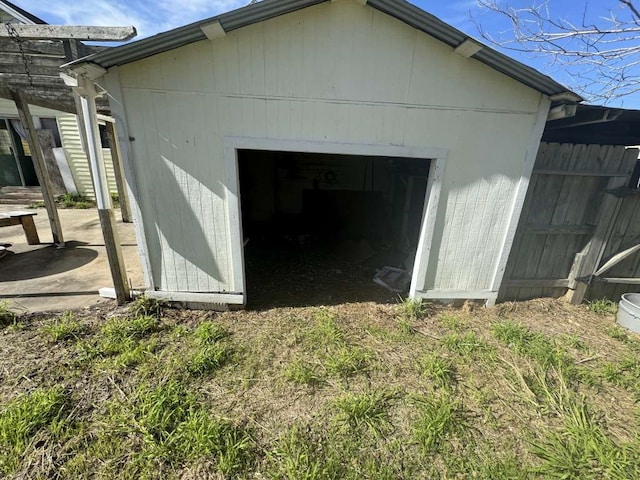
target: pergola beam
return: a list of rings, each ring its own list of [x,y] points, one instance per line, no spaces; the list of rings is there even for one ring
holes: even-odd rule
[[[22,39],[53,40],[66,40],[71,39],[76,40],[99,41],[126,41],[138,35],[134,26],[118,27],[96,26],[76,26],[44,25],[11,24],[18,37]],[[13,37],[7,29],[6,24],[0,24],[0,37]]]

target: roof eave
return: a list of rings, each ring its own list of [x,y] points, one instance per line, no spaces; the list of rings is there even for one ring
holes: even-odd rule
[[[264,0],[232,11],[144,39],[83,58],[66,65],[68,67],[83,63],[94,63],[106,69],[118,65],[122,65],[206,39],[201,27],[214,22],[219,22],[222,28],[227,32],[324,2],[329,0]],[[565,102],[582,102],[583,98],[544,74],[483,44],[482,49],[469,57],[475,59],[527,86],[550,97],[560,98]],[[439,40],[455,49],[467,40],[472,38],[416,6],[402,0],[368,0],[367,5],[393,17]]]

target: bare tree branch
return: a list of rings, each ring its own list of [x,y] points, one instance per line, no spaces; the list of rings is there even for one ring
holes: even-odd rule
[[[496,46],[541,57],[547,58],[550,65],[562,66],[576,82],[572,87],[588,99],[605,102],[640,91],[640,13],[634,0],[618,0],[613,4],[618,6],[609,10],[608,15],[595,18],[590,16],[586,5],[577,21],[554,16],[551,10],[552,3],[548,0],[533,4],[524,8],[515,8],[508,5],[504,6],[496,0],[478,0],[479,5],[506,20],[510,26],[508,31],[499,33],[495,36],[490,34],[476,22],[479,32],[484,39]]]

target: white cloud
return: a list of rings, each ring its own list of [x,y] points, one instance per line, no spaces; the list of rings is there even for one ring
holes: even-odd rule
[[[66,0],[50,0],[45,3],[40,0],[23,0],[16,3],[22,8],[52,24],[111,26],[134,25],[138,31],[138,38],[148,36],[241,7],[249,2],[243,0],[191,0],[180,2],[165,0],[140,0],[127,2],[122,0],[85,0],[73,2]]]

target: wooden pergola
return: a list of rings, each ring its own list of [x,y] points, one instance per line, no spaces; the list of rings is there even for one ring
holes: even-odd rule
[[[37,178],[41,188],[54,242],[57,246],[64,246],[64,238],[56,206],[45,154],[30,109],[31,105],[79,115],[78,125],[85,150],[89,156],[92,177],[116,293],[119,304],[130,297],[113,215],[110,196],[105,206],[104,198],[99,198],[106,188],[101,182],[104,172],[100,175],[94,166],[99,165],[104,169],[101,153],[96,147],[98,140],[94,131],[86,130],[91,123],[87,123],[86,110],[82,108],[82,95],[67,84],[61,77],[61,65],[88,55],[104,48],[84,45],[80,40],[101,41],[125,41],[136,35],[135,27],[111,27],[57,26],[34,22],[31,17],[32,24],[12,23],[0,23],[0,97],[14,102],[25,131]],[[117,141],[114,122],[110,120],[110,111],[106,98],[98,96],[92,99],[96,108],[92,116],[100,114],[106,123],[119,197],[124,221],[131,222],[131,217]],[[111,214],[103,216],[101,210],[108,210]]]

